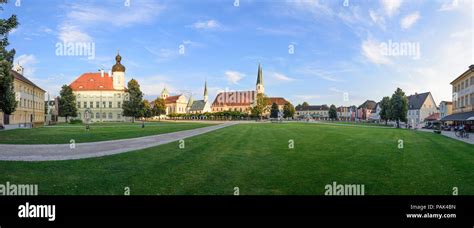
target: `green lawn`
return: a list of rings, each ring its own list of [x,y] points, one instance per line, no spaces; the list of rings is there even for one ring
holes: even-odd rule
[[[233,195],[234,187],[239,187],[241,195],[256,194],[300,194],[320,195],[324,194],[324,186],[335,181],[340,184],[365,184],[365,195],[452,195],[452,187],[458,187],[460,195],[474,195],[474,146],[431,133],[399,129],[355,127],[300,123],[282,124],[244,124],[232,126],[185,140],[185,149],[179,149],[178,142],[134,152],[105,157],[70,161],[38,162],[0,162],[0,183],[38,183],[40,194],[123,194],[125,187],[130,187],[131,194],[168,195],[197,194]],[[289,149],[287,143],[291,138],[295,141],[295,149]],[[404,149],[398,149],[398,139],[404,140]]]
[[[90,125],[90,130],[86,132],[84,124],[64,124],[31,129],[19,129],[4,131],[0,131],[0,144],[68,144],[72,138],[76,143],[101,141],[140,137],[159,134],[192,129],[209,126],[212,126],[210,124],[200,123],[185,123],[163,122],[154,122],[146,123],[145,128],[141,128],[141,123],[135,122],[137,123],[95,123]]]
[[[337,124],[350,125],[357,125],[370,126],[387,127],[392,127],[394,126],[389,124],[387,125],[383,124],[385,123],[373,123],[361,122],[343,121],[320,121],[323,123]]]

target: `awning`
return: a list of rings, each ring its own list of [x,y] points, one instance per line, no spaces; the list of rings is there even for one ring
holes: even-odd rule
[[[471,112],[458,113],[446,116],[445,117],[440,120],[442,121],[465,121],[474,120],[474,111],[469,111]]]

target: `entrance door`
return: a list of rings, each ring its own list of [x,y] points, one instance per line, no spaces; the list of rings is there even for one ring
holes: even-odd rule
[[[4,125],[8,125],[9,123],[9,115],[8,115],[4,113],[3,119],[4,121]]]

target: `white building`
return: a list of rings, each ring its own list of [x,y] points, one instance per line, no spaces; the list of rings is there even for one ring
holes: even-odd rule
[[[114,65],[109,73],[105,73],[104,70],[94,73],[84,73],[74,81],[70,85],[76,97],[78,112],[78,119],[82,119],[84,122],[87,118],[87,113],[91,114],[90,118],[91,122],[118,121],[127,121],[131,119],[123,116],[123,111],[122,106],[124,101],[128,100],[128,93],[126,92],[125,81],[125,68],[121,63],[121,56],[117,53],[116,60],[116,64]]]
[[[416,93],[414,95],[408,96],[408,115],[407,113],[408,124],[417,128],[420,128],[425,118],[433,114],[438,112],[438,109],[434,100],[430,92],[420,94]]]

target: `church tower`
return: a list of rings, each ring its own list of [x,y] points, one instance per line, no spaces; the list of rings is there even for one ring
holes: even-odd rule
[[[166,99],[169,95],[169,93],[167,89],[166,88],[165,86],[163,90],[162,89],[161,98],[165,100],[166,100]]]
[[[118,52],[116,58],[116,63],[112,68],[113,86],[114,89],[119,90],[123,90],[125,87],[125,68],[121,63],[121,57]]]
[[[204,96],[204,102],[207,103],[208,101],[208,95],[207,84],[207,80],[205,81]]]
[[[256,86],[256,90],[257,94],[264,94],[263,76],[263,74],[261,64],[259,64],[258,71],[257,81]]]

